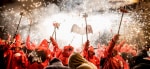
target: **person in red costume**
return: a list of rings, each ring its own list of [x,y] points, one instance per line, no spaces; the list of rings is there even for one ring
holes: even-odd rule
[[[10,62],[11,60],[10,65],[10,69],[26,69],[27,65],[27,59],[25,54],[21,49],[21,38],[20,34],[17,34],[15,37],[15,41],[14,46],[15,44],[14,48],[15,47],[12,53],[11,59]]]
[[[115,46],[114,50],[115,52],[113,53],[117,54],[113,57],[119,60],[121,65],[122,69],[130,69],[129,66],[129,64],[122,58],[120,48],[121,50],[121,47],[125,44],[125,40],[121,41],[119,45]]]
[[[43,69],[44,67],[43,68],[42,64],[36,62],[38,61],[33,60],[38,57],[36,51],[35,52],[36,45],[33,43],[31,43],[29,34],[26,40],[26,48],[31,51],[28,55],[27,53],[28,59],[29,63],[28,61],[28,65],[27,69]]]
[[[36,45],[33,43],[31,43],[30,38],[30,36],[28,34],[26,41],[26,46],[28,50],[35,50],[36,46],[35,48]]]
[[[68,66],[68,60],[70,56],[74,50],[74,48],[73,47],[69,45],[70,46],[64,46],[64,47],[63,51],[59,57],[59,58],[62,62],[64,66]]]
[[[57,43],[53,37],[50,37],[50,39],[54,48],[53,49],[53,57],[59,58],[60,54],[61,56],[62,51],[59,47]]]
[[[51,52],[49,48],[48,49],[48,45],[49,45],[47,40],[45,38],[38,47],[37,49],[37,53],[41,58],[42,62],[41,63],[43,67],[46,67],[47,66],[49,62],[53,57],[51,54]]]
[[[116,56],[117,53],[116,52],[118,51],[114,50],[115,45],[119,38],[119,34],[116,34],[112,39],[109,44],[107,49],[106,50],[104,54],[108,56],[104,57],[106,58],[104,64],[103,68],[101,69],[124,69],[123,66],[122,62],[119,60],[121,60],[120,57]]]
[[[6,35],[8,36],[7,40],[4,40],[0,38],[0,46],[2,47],[1,52],[2,54],[3,52],[3,56],[0,56],[4,58],[1,58],[1,63],[3,64],[0,65],[2,68],[3,69],[10,69],[10,62],[12,54],[12,50],[10,50],[10,44],[9,46],[11,36],[8,34]]]
[[[97,66],[97,69],[100,69],[100,59],[96,56],[95,55],[94,49],[93,46],[90,46],[89,48],[89,40],[87,40],[87,42],[85,44],[82,54],[83,57],[92,63],[96,66]]]

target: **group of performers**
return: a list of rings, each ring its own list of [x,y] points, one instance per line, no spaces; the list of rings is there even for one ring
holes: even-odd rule
[[[49,65],[51,60],[54,58],[56,58],[60,60],[64,66],[68,66],[69,64],[70,59],[69,59],[72,53],[75,52],[74,46],[68,45],[62,47],[64,48],[60,48],[60,47],[55,39],[52,37],[51,36],[49,40],[52,42],[48,42],[48,40],[44,39],[43,40],[39,45],[37,45],[33,42],[30,41],[30,36],[27,36],[25,43],[22,43],[21,35],[20,34],[16,34],[13,40],[10,40],[10,36],[8,33],[8,39],[5,40],[1,39],[0,40],[1,55],[2,56],[0,57],[4,59],[0,59],[3,63],[1,62],[3,68],[6,69],[43,69]],[[88,61],[92,63],[96,66],[97,69],[130,69],[129,61],[123,58],[124,57],[120,54],[123,53],[129,53],[133,56],[136,56],[137,54],[137,50],[132,47],[132,46],[127,44],[125,40],[123,40],[120,42],[118,42],[119,38],[119,34],[116,34],[109,42],[107,46],[105,45],[101,46],[99,42],[97,50],[91,45],[89,40],[86,41],[83,45],[83,49],[80,50],[82,51],[76,51],[81,54],[80,55]],[[51,43],[53,47],[53,51],[49,49],[49,44]]]

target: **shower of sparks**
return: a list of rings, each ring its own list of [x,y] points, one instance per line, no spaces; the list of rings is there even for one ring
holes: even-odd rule
[[[31,0],[30,2],[27,0],[18,0],[18,4],[21,4],[21,7],[18,7],[18,5],[10,6],[12,7],[6,6],[10,9],[7,9],[2,13],[3,19],[2,23],[4,23],[4,26],[7,26],[9,32],[13,35],[16,30],[17,25],[19,21],[20,16],[19,14],[22,10],[25,14],[22,18],[20,27],[19,28],[19,33],[21,33],[23,41],[25,41],[27,36],[28,34],[29,36],[30,19],[31,21],[32,19],[30,37],[31,35],[31,41],[36,43],[37,44],[43,40],[41,39],[45,39],[49,40],[49,38],[52,34],[54,29],[53,24],[55,21],[59,23],[60,23],[60,28],[56,30],[58,43],[62,48],[65,44],[66,45],[70,44],[72,38],[73,40],[71,44],[76,48],[77,48],[81,47],[82,43],[86,41],[86,35],[82,35],[71,32],[71,28],[73,24],[77,24],[81,27],[85,27],[85,22],[83,16],[82,18],[82,13],[87,13],[88,15],[87,19],[87,23],[92,26],[93,32],[93,34],[89,34],[89,37],[92,45],[96,47],[98,40],[102,44],[106,44],[111,39],[113,35],[117,33],[120,20],[121,16],[121,14],[119,11],[115,11],[111,12],[109,10],[112,6],[113,5],[108,2],[110,1],[102,0],[63,0],[63,2],[58,6],[52,3],[49,3],[46,7],[42,0]],[[136,14],[135,12],[131,12],[129,13],[125,13],[125,15],[123,18],[122,24],[120,32],[121,36],[121,39],[126,39],[128,43],[134,44],[139,42],[139,46],[140,45],[144,44],[141,42],[144,36],[141,27],[145,26],[137,20],[131,17],[133,16],[131,15]],[[115,7],[119,7],[121,5],[116,3]],[[126,4],[129,2],[125,2],[122,4]],[[137,17],[141,17],[139,16],[137,15]],[[82,38],[83,36],[83,40],[82,42]],[[138,40],[141,39],[140,41]]]

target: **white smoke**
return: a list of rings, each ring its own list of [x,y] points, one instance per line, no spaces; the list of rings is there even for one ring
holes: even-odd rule
[[[75,24],[79,25],[81,27],[85,27],[85,22],[83,17],[82,14],[86,12],[88,15],[87,19],[87,23],[92,26],[93,32],[93,34],[89,34],[89,40],[91,41],[91,45],[96,46],[95,43],[95,42],[99,37],[99,33],[98,35],[99,31],[101,36],[104,32],[106,32],[113,35],[117,33],[118,28],[120,20],[121,14],[120,12],[109,12],[109,8],[112,6],[105,0],[63,0],[63,2],[58,6],[54,4],[50,3],[46,7],[41,6],[34,9],[30,10],[30,13],[25,10],[21,8],[18,9],[18,6],[16,9],[16,5],[13,9],[9,10],[8,10],[3,13],[4,21],[9,28],[11,29],[8,29],[12,32],[15,32],[20,16],[19,14],[22,10],[26,13],[22,18],[21,23],[19,28],[19,32],[21,33],[23,41],[25,41],[26,38],[29,33],[30,22],[31,20],[33,21],[32,23],[30,35],[31,37],[31,41],[37,43],[35,44],[39,44],[43,39],[45,39],[49,40],[49,38],[52,34],[54,29],[53,24],[53,22],[57,22],[61,24],[60,25],[59,29],[57,29],[56,34],[58,43],[62,48],[64,45],[68,45],[72,41],[71,45],[75,47],[76,48],[78,48],[82,46],[82,43],[86,41],[86,35],[81,35],[71,32],[72,25]],[[123,24],[124,26],[126,21],[126,23],[127,27],[128,26],[131,24],[133,24],[133,19],[130,17],[128,13],[124,15]],[[125,36],[124,31],[125,33],[124,28],[129,29],[129,28],[123,26],[121,27],[121,31],[120,33]],[[139,30],[139,26],[137,24],[136,30]],[[112,37],[110,37],[106,39],[110,39]],[[126,30],[126,32],[130,32],[128,31]],[[7,25],[12,25],[10,26]],[[14,27],[12,28],[9,27]],[[82,38],[83,36],[83,40]],[[73,42],[72,40],[73,38]]]

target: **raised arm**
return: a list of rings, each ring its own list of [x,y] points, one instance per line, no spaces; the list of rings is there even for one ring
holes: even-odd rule
[[[119,34],[116,34],[111,40],[109,44],[109,45],[107,52],[108,50],[108,54],[111,54],[115,45],[119,38]]]
[[[121,47],[125,44],[126,41],[124,39],[123,42],[122,40],[118,46],[117,50],[120,52]]]
[[[84,48],[83,50],[87,51],[89,47],[89,41],[88,39],[85,43]]]
[[[54,45],[54,49],[55,51],[58,47],[59,48],[57,43],[53,37],[50,37],[50,39],[52,43],[53,47]]]

